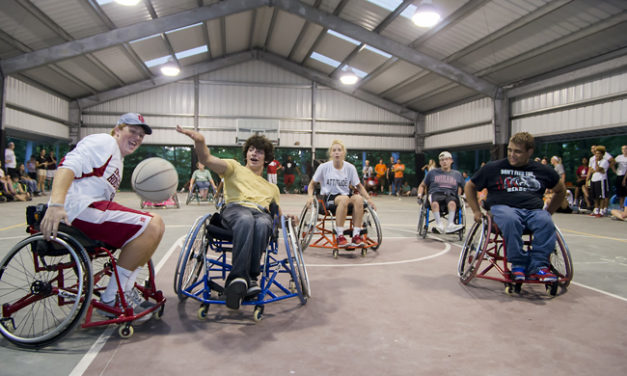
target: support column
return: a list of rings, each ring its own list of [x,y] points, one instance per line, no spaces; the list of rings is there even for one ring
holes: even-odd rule
[[[316,148],[315,149],[316,116],[316,110],[317,88],[317,83],[312,81],[311,100],[311,136],[310,140],[311,150],[311,161],[310,161],[312,169],[312,176],[313,178],[314,168],[315,154]]]
[[[80,129],[82,125],[82,120],[80,105],[77,101],[71,101],[69,107],[69,120],[68,118],[70,124],[69,128],[70,144],[75,146],[80,140]]]
[[[199,105],[200,101],[199,94],[199,88],[200,84],[199,79],[199,74],[194,77],[194,109],[193,126],[195,131],[199,131]],[[198,160],[196,152],[195,147],[192,147],[191,157],[190,176],[196,169]]]
[[[6,105],[5,101],[6,91],[6,78],[0,68],[0,159],[2,162],[2,168],[6,170],[5,166],[5,162],[4,153],[6,146],[5,121],[5,117]]]
[[[425,145],[426,123],[426,119],[424,115],[418,114],[414,122],[415,126],[414,139],[415,137],[415,169],[418,185],[424,178],[424,171],[421,169],[424,165],[426,160],[424,150]]]
[[[508,98],[502,89],[499,89],[493,101],[493,118],[494,140],[491,151],[491,160],[501,159],[506,157],[506,151],[511,132],[510,111],[510,103]]]

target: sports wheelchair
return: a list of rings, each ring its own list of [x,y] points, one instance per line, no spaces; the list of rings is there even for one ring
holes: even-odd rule
[[[557,295],[559,287],[565,292],[573,276],[573,266],[571,256],[562,234],[556,225],[556,247],[550,255],[550,270],[559,278],[554,282],[549,282],[529,280],[520,283],[513,280],[512,273],[508,265],[505,242],[498,228],[489,214],[484,214],[480,223],[475,222],[468,233],[461,252],[458,264],[458,275],[462,284],[467,284],[474,278],[481,278],[503,282],[505,286],[505,292],[510,296],[513,292],[520,293],[523,283],[538,284],[544,284],[547,292],[552,296]],[[530,252],[533,234],[527,231],[523,231],[523,248]]]
[[[134,335],[133,321],[145,319],[147,315],[160,320],[164,310],[165,299],[161,291],[156,289],[153,262],[149,262],[139,275],[135,287],[144,298],[156,302],[154,307],[136,315],[123,294],[119,294],[118,302],[114,308],[103,304],[97,299],[92,299],[92,294],[99,297],[104,291],[113,273],[117,273],[116,260],[117,249],[101,242],[89,239],[79,230],[61,223],[56,239],[45,241],[38,228],[48,206],[43,204],[35,206],[29,206],[26,213],[29,236],[15,245],[0,263],[0,304],[2,311],[0,318],[0,331],[5,338],[19,347],[28,348],[40,348],[54,343],[70,332],[85,316],[82,328],[113,324],[120,324],[118,332],[123,339]],[[105,312],[114,318],[94,318],[94,309]],[[123,290],[118,281],[118,290]]]
[[[227,256],[232,249],[232,241],[233,235],[230,229],[224,227],[221,222],[221,214],[217,212],[197,218],[186,237],[179,256],[174,277],[174,290],[181,302],[190,297],[202,303],[196,315],[201,320],[206,319],[210,304],[226,304],[223,294],[225,286],[218,282],[225,281],[232,267]],[[278,217],[278,207],[271,211],[273,214],[273,228],[268,246],[263,256],[263,264],[261,268],[260,291],[255,297],[251,297],[242,301],[241,306],[254,305],[253,319],[256,323],[262,320],[265,304],[297,297],[303,306],[311,296],[311,290],[305,264],[295,231],[290,220],[283,216]],[[279,224],[280,222],[285,248],[285,258],[279,258]]]
[[[338,258],[339,250],[336,237],[335,224],[335,205],[332,204],[327,207],[324,202],[323,198],[318,196],[310,206],[306,205],[301,212],[299,220],[298,233],[301,248],[304,250],[308,247],[332,249],[333,258]],[[361,228],[361,234],[365,244],[361,247],[361,255],[365,256],[370,248],[375,251],[380,247],[383,239],[380,222],[376,212],[364,199],[364,211],[363,222]],[[354,224],[352,218],[352,203],[348,210],[347,220],[350,222],[349,228],[344,231],[344,235],[351,237]],[[347,246],[346,250],[352,251],[357,248]],[[318,236],[312,243],[314,235]]]
[[[201,200],[209,203],[214,201],[214,197],[216,192],[214,188],[210,183],[208,190],[207,196],[205,199],[201,199],[199,187],[195,183],[188,191],[186,199],[186,205],[189,205],[192,201],[196,201],[197,204],[200,204]]]
[[[430,224],[435,224],[435,217],[431,217],[432,208],[430,208],[431,204],[426,195],[425,198],[422,202],[418,220],[417,231],[418,236],[426,239]],[[462,197],[458,197],[458,208],[455,214],[454,223],[462,225],[461,229],[455,232],[458,236],[460,241],[463,240],[466,228],[466,215],[465,202]],[[440,213],[441,219],[448,219],[448,208],[444,205],[440,204]]]

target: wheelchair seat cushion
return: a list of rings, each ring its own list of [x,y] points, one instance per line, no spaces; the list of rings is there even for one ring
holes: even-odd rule
[[[222,218],[220,213],[214,213],[210,218],[209,224],[207,226],[207,233],[213,237],[220,240],[228,241],[232,241],[233,235],[232,231],[224,226],[222,222]]]

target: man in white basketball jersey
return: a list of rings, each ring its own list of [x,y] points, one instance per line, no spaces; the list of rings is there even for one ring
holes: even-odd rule
[[[121,250],[117,265],[120,284],[123,288],[126,301],[134,308],[134,313],[139,314],[155,305],[143,299],[134,287],[134,283],[141,266],[147,263],[158,246],[165,230],[164,222],[158,215],[131,209],[115,203],[113,199],[122,179],[123,158],[132,153],[140,146],[145,135],[153,133],[140,114],[128,113],[121,116],[111,134],[92,134],[82,139],[59,163],[46,213],[41,223],[41,231],[47,240],[56,236],[61,221],[80,230],[90,239],[102,241]],[[115,306],[118,289],[115,273],[101,297],[101,303]],[[150,315],[141,317],[147,319]]]

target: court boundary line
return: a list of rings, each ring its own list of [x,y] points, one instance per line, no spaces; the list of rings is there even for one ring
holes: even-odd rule
[[[115,326],[111,325],[96,339],[94,343],[69,374],[71,376],[81,376],[88,368],[98,355],[99,353],[115,330]],[[176,248],[182,245],[186,234],[175,241],[168,251],[164,255],[160,261],[155,267],[155,277],[170,257]]]

